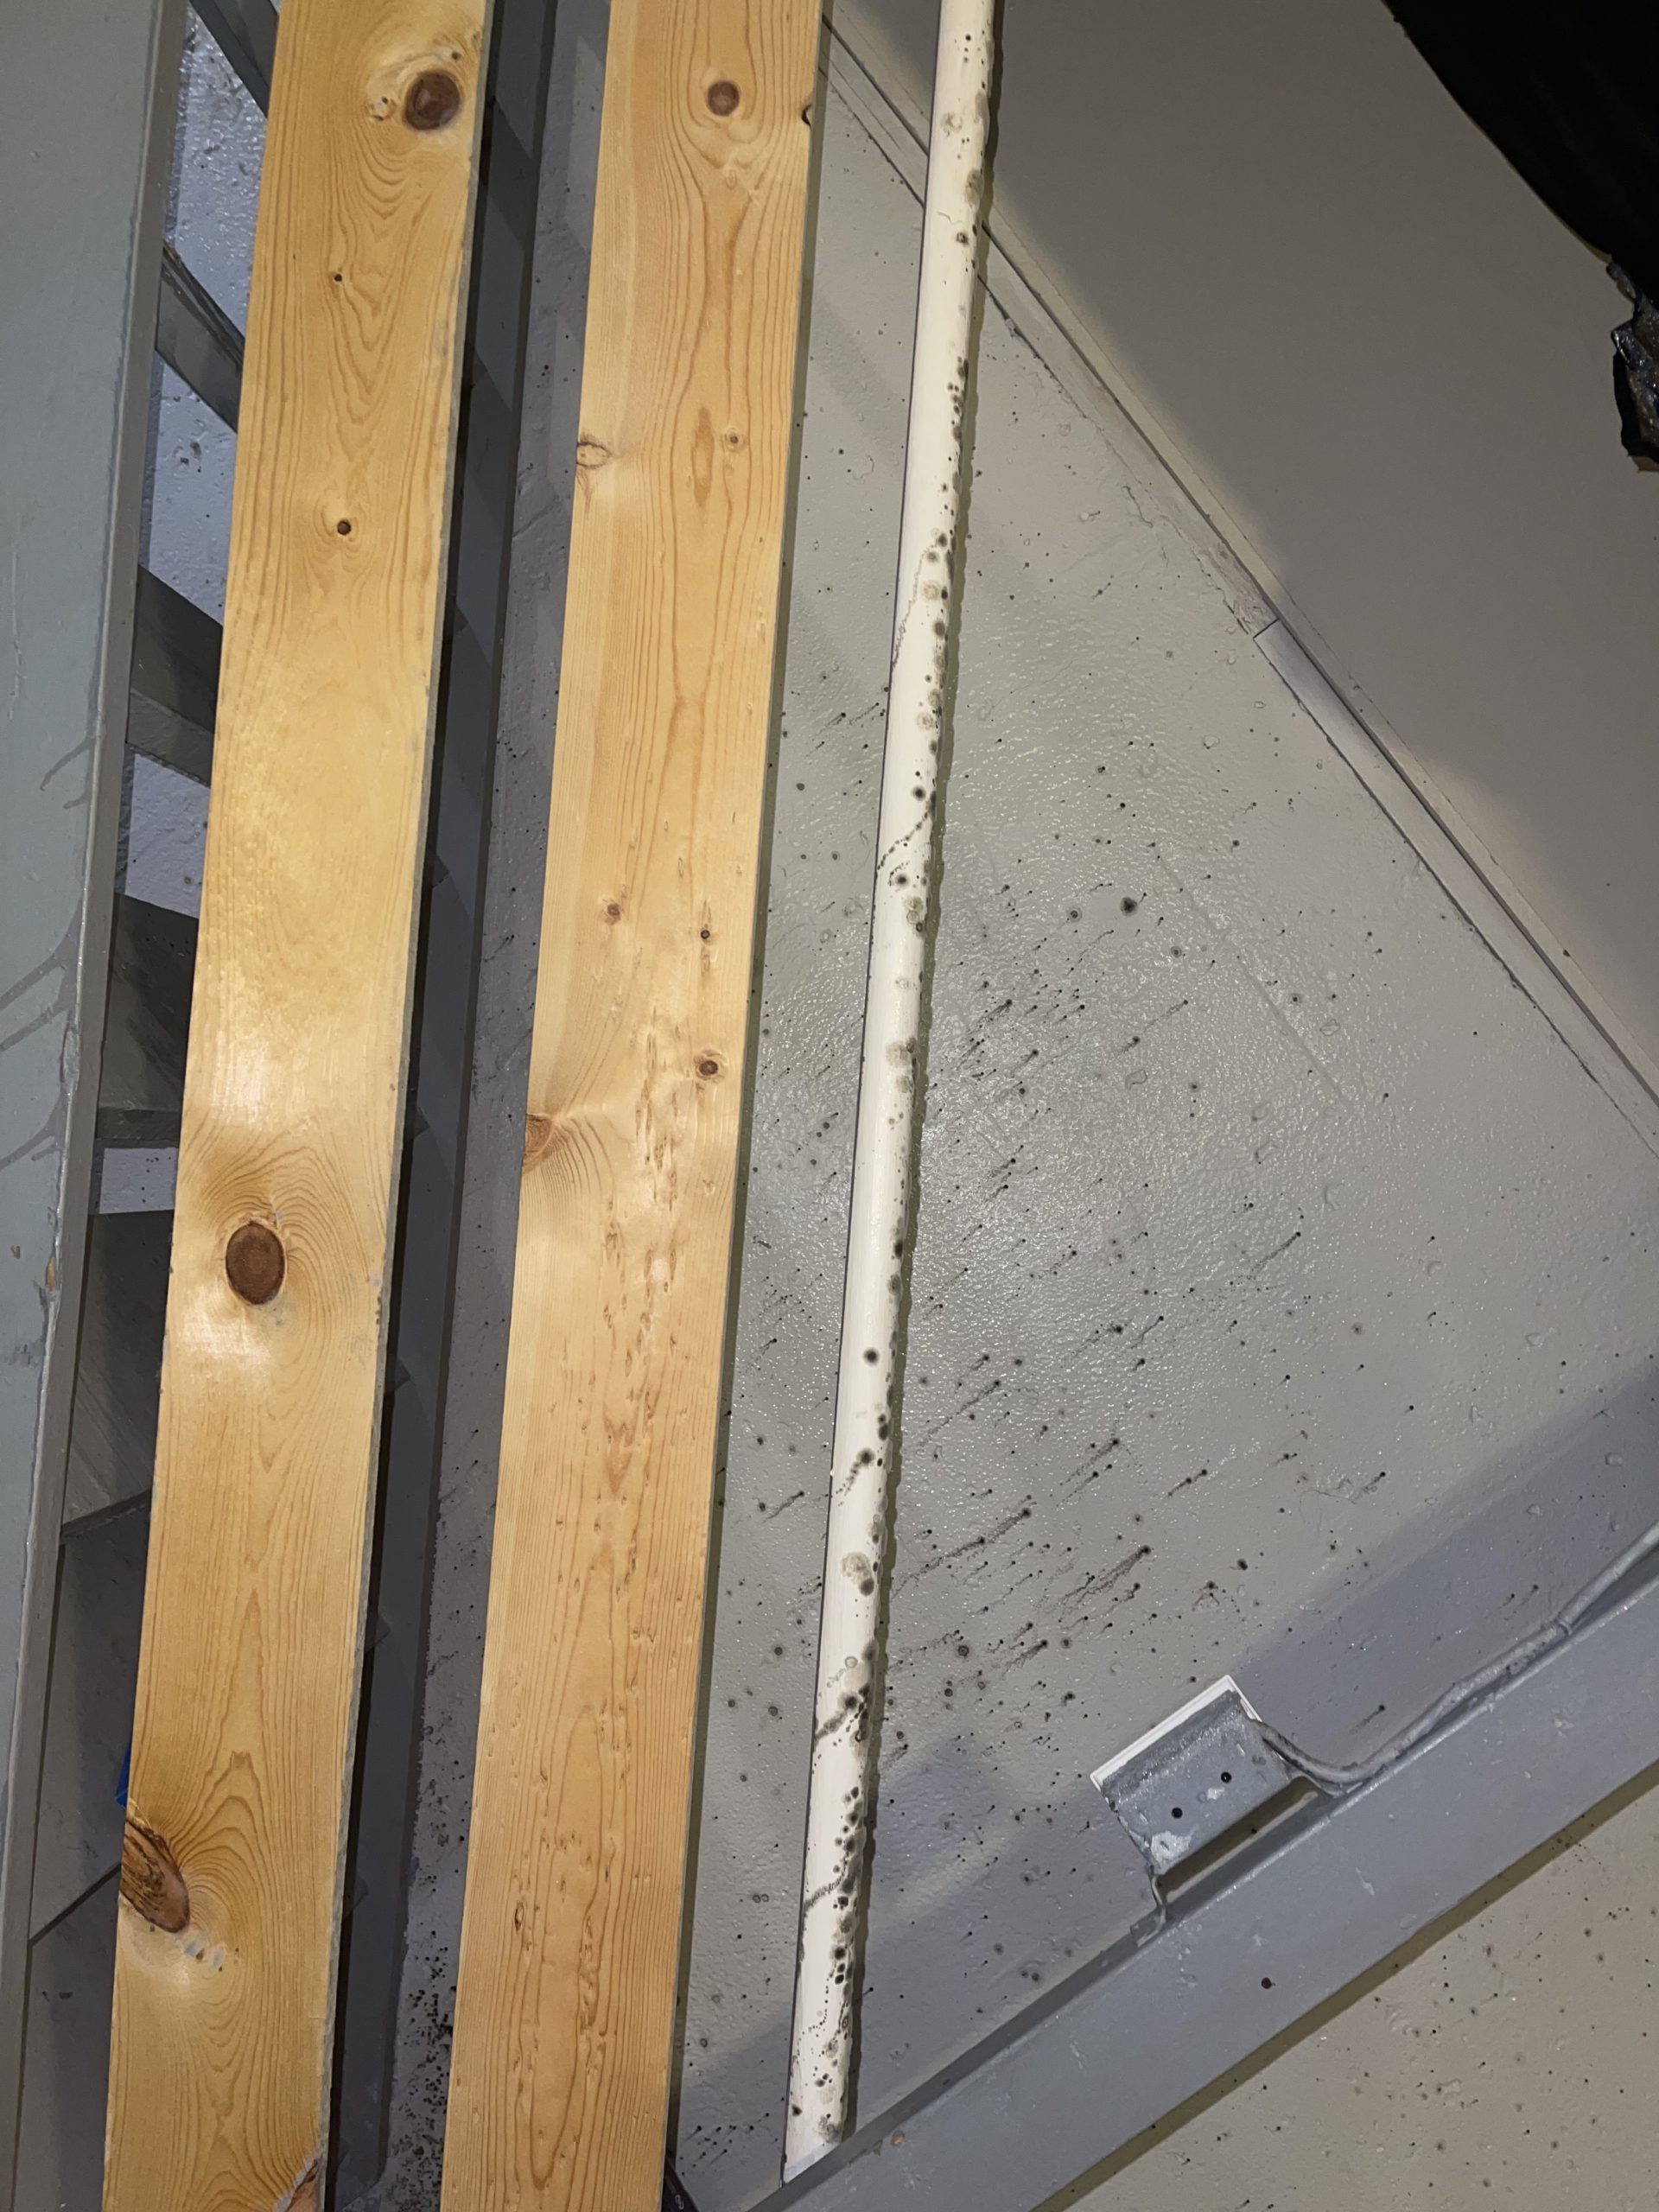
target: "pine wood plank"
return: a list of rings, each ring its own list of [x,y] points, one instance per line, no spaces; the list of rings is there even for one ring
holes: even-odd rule
[[[572,547],[443,2190],[443,2212],[654,2212],[659,2195],[790,448],[818,11],[815,0],[613,0],[591,274]]]
[[[488,0],[284,0],[256,239],[200,928],[186,1081],[150,1550],[117,1957],[105,2199],[106,2212],[299,2212],[321,2202],[342,1848],[382,1378],[387,1285],[441,616],[458,365]]]

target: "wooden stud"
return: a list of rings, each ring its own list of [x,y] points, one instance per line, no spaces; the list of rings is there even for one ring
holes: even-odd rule
[[[384,1357],[385,1310],[445,563],[458,371],[488,0],[284,0],[255,249],[201,918],[185,1092],[150,1550],[117,1953],[105,2202],[107,2212],[313,2207],[321,2196],[341,1866]]]
[[[614,0],[610,15],[578,461],[474,1812],[468,1853],[442,2202],[444,2212],[650,2212],[659,2199],[791,437],[819,10],[815,0]]]

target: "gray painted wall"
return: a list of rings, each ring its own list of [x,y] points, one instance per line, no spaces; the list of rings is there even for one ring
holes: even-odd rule
[[[144,470],[145,405],[162,238],[170,108],[184,11],[176,0],[153,0],[115,11],[92,6],[10,12],[6,22],[10,114],[0,143],[6,313],[0,323],[0,514],[4,523],[5,678],[0,704],[0,2193],[10,2190],[15,2160],[43,1738],[86,1251],[122,792],[123,738]]]
[[[1477,1915],[1373,1978],[1262,2066],[1217,2085],[1217,2093],[1068,2202],[1096,2212],[1555,2212],[1573,2203],[1645,2212],[1653,2193],[1641,2118],[1652,2099],[1651,2031],[1659,1874],[1659,1797],[1651,1789],[1599,1819],[1580,1821],[1529,1864],[1522,1879],[1497,1885]]]
[[[1312,649],[1393,730],[1538,911],[1568,965],[1601,991],[1649,1059],[1659,1062],[1659,873],[1651,858],[1659,812],[1659,627],[1651,616],[1659,564],[1659,480],[1635,471],[1618,442],[1605,334],[1626,310],[1594,257],[1559,225],[1444,92],[1377,0],[1007,0],[996,168],[997,219],[1023,238],[1028,273],[1087,331],[1209,506],[1253,553]],[[930,83],[934,0],[841,0],[837,16],[854,35],[873,29],[913,99]]]
[[[1552,1605],[1651,1509],[1656,1162],[1452,906],[1252,639],[1261,611],[1195,540],[1192,519],[1056,339],[987,314],[948,804],[861,2057],[866,2116],[1128,1922],[1137,1880],[1085,1771],[1225,1668],[1309,1744],[1333,1750],[1393,1726]],[[831,100],[822,207],[693,1939],[680,2154],[703,2212],[735,2205],[768,2178],[781,2102],[840,1264],[917,238],[914,204],[843,104]]]

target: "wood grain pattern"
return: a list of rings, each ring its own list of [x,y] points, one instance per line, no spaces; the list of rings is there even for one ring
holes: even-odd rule
[[[548,863],[442,2197],[444,2212],[652,2212],[658,2202],[789,460],[818,10],[816,0],[613,0],[605,92]]]
[[[458,367],[488,0],[284,0],[256,244],[200,929],[187,1076],[114,2008],[105,2202],[108,2212],[257,2212],[315,2202],[322,2170],[341,1857],[382,1377],[387,1282],[441,616]],[[226,1249],[249,1222],[281,1243],[281,1277],[233,1288]]]

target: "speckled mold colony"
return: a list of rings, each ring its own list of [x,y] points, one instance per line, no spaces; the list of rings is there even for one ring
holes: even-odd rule
[[[986,313],[945,799],[917,1240],[884,1684],[859,2107],[867,2115],[1125,1924],[1139,1872],[1088,1784],[1087,1770],[1230,1667],[1281,1724],[1337,1752],[1436,1690],[1560,1600],[1646,1516],[1634,1446],[1654,1432],[1648,1344],[1633,1283],[1651,1292],[1655,1162],[1279,682],[1179,512],[1178,493],[1122,456],[994,306]],[[678,2158],[705,2212],[737,2205],[776,2175],[902,451],[916,203],[833,95],[820,221],[704,1789]],[[1468,1573],[1454,1591],[1416,1563],[1463,1529]]]

